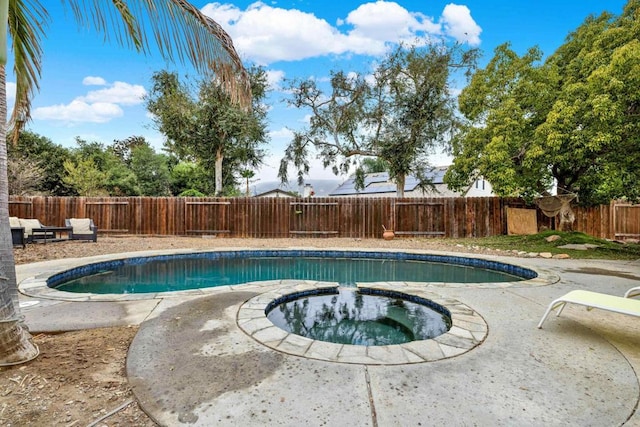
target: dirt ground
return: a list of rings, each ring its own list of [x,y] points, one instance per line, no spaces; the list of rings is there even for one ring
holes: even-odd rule
[[[128,385],[125,370],[125,361],[129,346],[137,330],[137,326],[95,329],[54,334],[39,334],[33,337],[40,350],[40,355],[33,361],[17,366],[0,368],[0,426],[152,426],[156,425],[139,407]],[[250,247],[254,248],[305,247],[392,248],[442,250],[464,252],[492,252],[487,250],[457,246],[438,240],[414,239],[379,240],[343,239],[271,239],[253,240],[237,239],[158,237],[102,237],[96,242],[62,242],[28,245],[26,249],[16,248],[14,254],[17,264],[48,260],[157,249],[188,248]]]

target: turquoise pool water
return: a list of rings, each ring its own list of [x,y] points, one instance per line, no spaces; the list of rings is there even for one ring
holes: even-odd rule
[[[288,332],[316,340],[341,344],[373,346],[384,345],[395,345],[413,341],[430,339],[446,333],[451,327],[450,313],[446,308],[427,300],[398,293],[377,294],[370,289],[349,289],[339,288],[332,291],[325,290],[315,293],[292,294],[275,301],[267,307],[267,318],[276,326]]]
[[[144,293],[186,290],[240,284],[249,282],[288,279],[336,282],[345,286],[366,282],[393,281],[474,283],[516,281],[536,277],[536,272],[507,264],[471,258],[402,253],[342,251],[313,251],[276,250],[272,251],[228,251],[132,258],[87,265],[50,277],[47,285],[63,291],[102,294]]]

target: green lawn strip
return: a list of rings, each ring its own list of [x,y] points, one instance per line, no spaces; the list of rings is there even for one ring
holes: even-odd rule
[[[551,230],[532,235],[493,236],[484,238],[444,239],[442,241],[452,244],[458,244],[466,246],[477,246],[483,248],[499,249],[505,251],[519,251],[537,253],[548,252],[552,254],[566,254],[575,259],[596,259],[629,260],[640,259],[640,244],[634,243],[620,243],[597,238],[578,232],[561,232]],[[595,249],[580,250],[559,248],[567,244],[598,245]],[[553,235],[557,235],[561,238],[552,242],[546,242],[546,238]]]

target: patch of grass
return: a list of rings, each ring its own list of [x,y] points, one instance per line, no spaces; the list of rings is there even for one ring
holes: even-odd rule
[[[513,250],[529,252],[549,252],[553,254],[565,253],[576,259],[596,259],[629,260],[640,259],[640,244],[634,243],[620,243],[598,238],[579,232],[562,232],[551,230],[532,235],[504,236],[495,236],[483,238],[449,239],[450,243],[504,250]],[[569,244],[581,244],[596,245],[597,247],[585,250],[565,249],[560,247]],[[561,236],[557,241],[547,242],[546,238],[553,235]]]

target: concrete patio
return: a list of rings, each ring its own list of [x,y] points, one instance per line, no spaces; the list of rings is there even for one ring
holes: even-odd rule
[[[406,352],[394,354],[396,364],[376,364],[376,352],[364,353],[369,359],[320,360],[308,352],[309,342],[290,340],[296,351],[265,345],[239,327],[244,320],[237,315],[247,300],[277,289],[295,289],[299,282],[262,283],[177,293],[111,297],[65,294],[41,288],[42,281],[52,273],[89,261],[85,259],[58,260],[17,266],[18,278],[25,295],[20,298],[27,324],[34,333],[140,323],[140,329],[129,350],[127,374],[135,395],[146,412],[161,425],[258,425],[402,426],[409,425],[562,425],[589,426],[640,425],[638,406],[640,395],[640,322],[637,318],[568,305],[561,317],[549,317],[542,330],[535,328],[550,301],[575,288],[620,295],[640,282],[640,260],[630,262],[474,256],[519,265],[537,270],[545,280],[515,282],[507,286],[486,286],[425,283],[425,290],[445,300],[455,300],[469,307],[487,323],[486,337],[472,349],[455,352],[433,361],[418,360]],[[107,256],[91,257],[92,262],[114,258]],[[340,352],[354,351],[349,345]],[[416,288],[417,284],[395,285]]]

